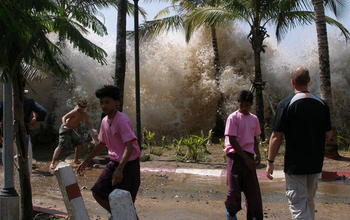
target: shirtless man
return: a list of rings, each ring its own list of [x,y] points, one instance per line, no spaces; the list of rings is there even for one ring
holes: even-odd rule
[[[59,129],[59,143],[53,154],[52,161],[50,165],[50,169],[53,170],[55,167],[55,161],[59,155],[63,148],[67,148],[72,146],[76,146],[74,158],[74,164],[80,164],[80,161],[78,159],[80,153],[83,145],[83,143],[81,139],[78,135],[73,129],[79,125],[82,120],[88,128],[91,129],[90,132],[93,135],[98,135],[89,122],[87,118],[87,114],[85,111],[87,104],[87,100],[81,99],[77,102],[78,108],[74,109],[62,117],[62,124]]]

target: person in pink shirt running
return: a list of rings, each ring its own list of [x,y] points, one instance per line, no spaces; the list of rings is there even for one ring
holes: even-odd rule
[[[99,142],[95,148],[77,169],[77,173],[81,174],[84,173],[86,167],[93,158],[101,153],[107,145],[110,161],[94,185],[91,189],[94,197],[101,206],[109,212],[112,212],[108,200],[109,194],[116,188],[130,191],[133,202],[135,202],[136,197],[140,184],[140,162],[139,157],[141,156],[140,149],[137,142],[137,137],[135,136],[132,124],[128,116],[116,110],[116,108],[119,104],[119,89],[114,86],[105,85],[105,86],[95,92],[96,97],[100,99],[101,109],[106,116],[102,119],[98,138]]]
[[[246,200],[247,218],[248,220],[257,219],[263,219],[263,215],[261,194],[258,180],[256,172],[256,168],[260,163],[261,159],[258,144],[257,136],[261,134],[258,118],[253,114],[249,112],[253,103],[253,95],[250,91],[242,90],[238,96],[239,110],[235,111],[227,118],[225,130],[225,147],[224,151],[227,156],[227,186],[228,190],[225,202],[227,220],[237,220],[236,213],[241,210],[241,192],[244,192]],[[256,156],[254,159],[254,153]]]

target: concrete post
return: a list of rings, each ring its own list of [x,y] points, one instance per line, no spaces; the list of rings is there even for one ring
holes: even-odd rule
[[[3,188],[0,193],[0,220],[18,220],[20,211],[19,206],[19,197],[14,187],[14,182],[13,149],[13,125],[12,102],[12,85],[8,81],[3,84],[3,103],[4,107],[3,118],[3,128],[4,128],[2,161],[3,165],[4,181]]]
[[[65,203],[70,219],[75,220],[85,220],[89,219],[89,217],[78,185],[71,165],[61,161],[54,171]]]
[[[109,196],[109,202],[111,209],[112,220],[137,220],[136,214],[133,202],[132,201],[131,195],[129,191],[119,189],[115,189]]]

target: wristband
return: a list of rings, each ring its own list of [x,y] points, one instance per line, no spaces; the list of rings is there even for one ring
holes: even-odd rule
[[[268,162],[273,163],[275,162],[272,160],[267,159]]]

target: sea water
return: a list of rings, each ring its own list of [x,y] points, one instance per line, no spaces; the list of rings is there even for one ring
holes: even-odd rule
[[[215,83],[213,64],[214,57],[210,32],[204,28],[195,33],[189,43],[185,43],[185,37],[183,32],[164,33],[152,39],[140,42],[141,126],[161,136],[170,136],[177,137],[189,134],[200,134],[202,129],[206,134],[215,125],[216,105],[221,93],[225,95],[225,101],[222,114],[225,118],[238,108],[237,97],[240,90],[249,89],[254,78],[254,62],[253,51],[245,33],[239,29],[218,29],[218,43],[221,68],[221,75],[219,79],[219,86]],[[55,117],[54,126],[58,128],[61,122],[61,117],[75,107],[78,98],[87,98],[88,104],[87,110],[90,121],[95,128],[99,128],[101,110],[99,105],[99,101],[95,96],[95,90],[106,84],[113,84],[113,80],[115,65],[115,40],[110,40],[92,35],[88,35],[90,40],[104,49],[108,54],[107,65],[101,65],[94,60],[82,54],[67,43],[67,47],[62,49],[63,53],[62,58],[71,69],[71,78],[64,80],[50,77],[39,82],[29,82],[27,89],[29,89],[28,97],[33,98],[47,109],[50,115]],[[292,69],[299,65],[309,68],[312,80],[309,86],[310,91],[320,96],[320,86],[318,60],[317,43],[311,41],[297,53],[291,54],[268,37],[265,41],[266,52],[261,54],[262,75],[266,85],[264,91],[264,104],[266,121],[270,124],[273,119],[273,115],[279,101],[293,93],[290,83],[290,73]],[[334,121],[337,127],[342,127],[345,122],[349,121],[350,92],[349,88],[350,78],[350,71],[348,67],[350,60],[350,46],[346,44],[342,37],[334,33],[329,33],[329,41],[334,109],[335,114]],[[129,116],[136,128],[135,97],[134,41],[129,39],[127,43],[127,57],[123,112]],[[57,36],[51,34],[50,39],[56,42]]]

